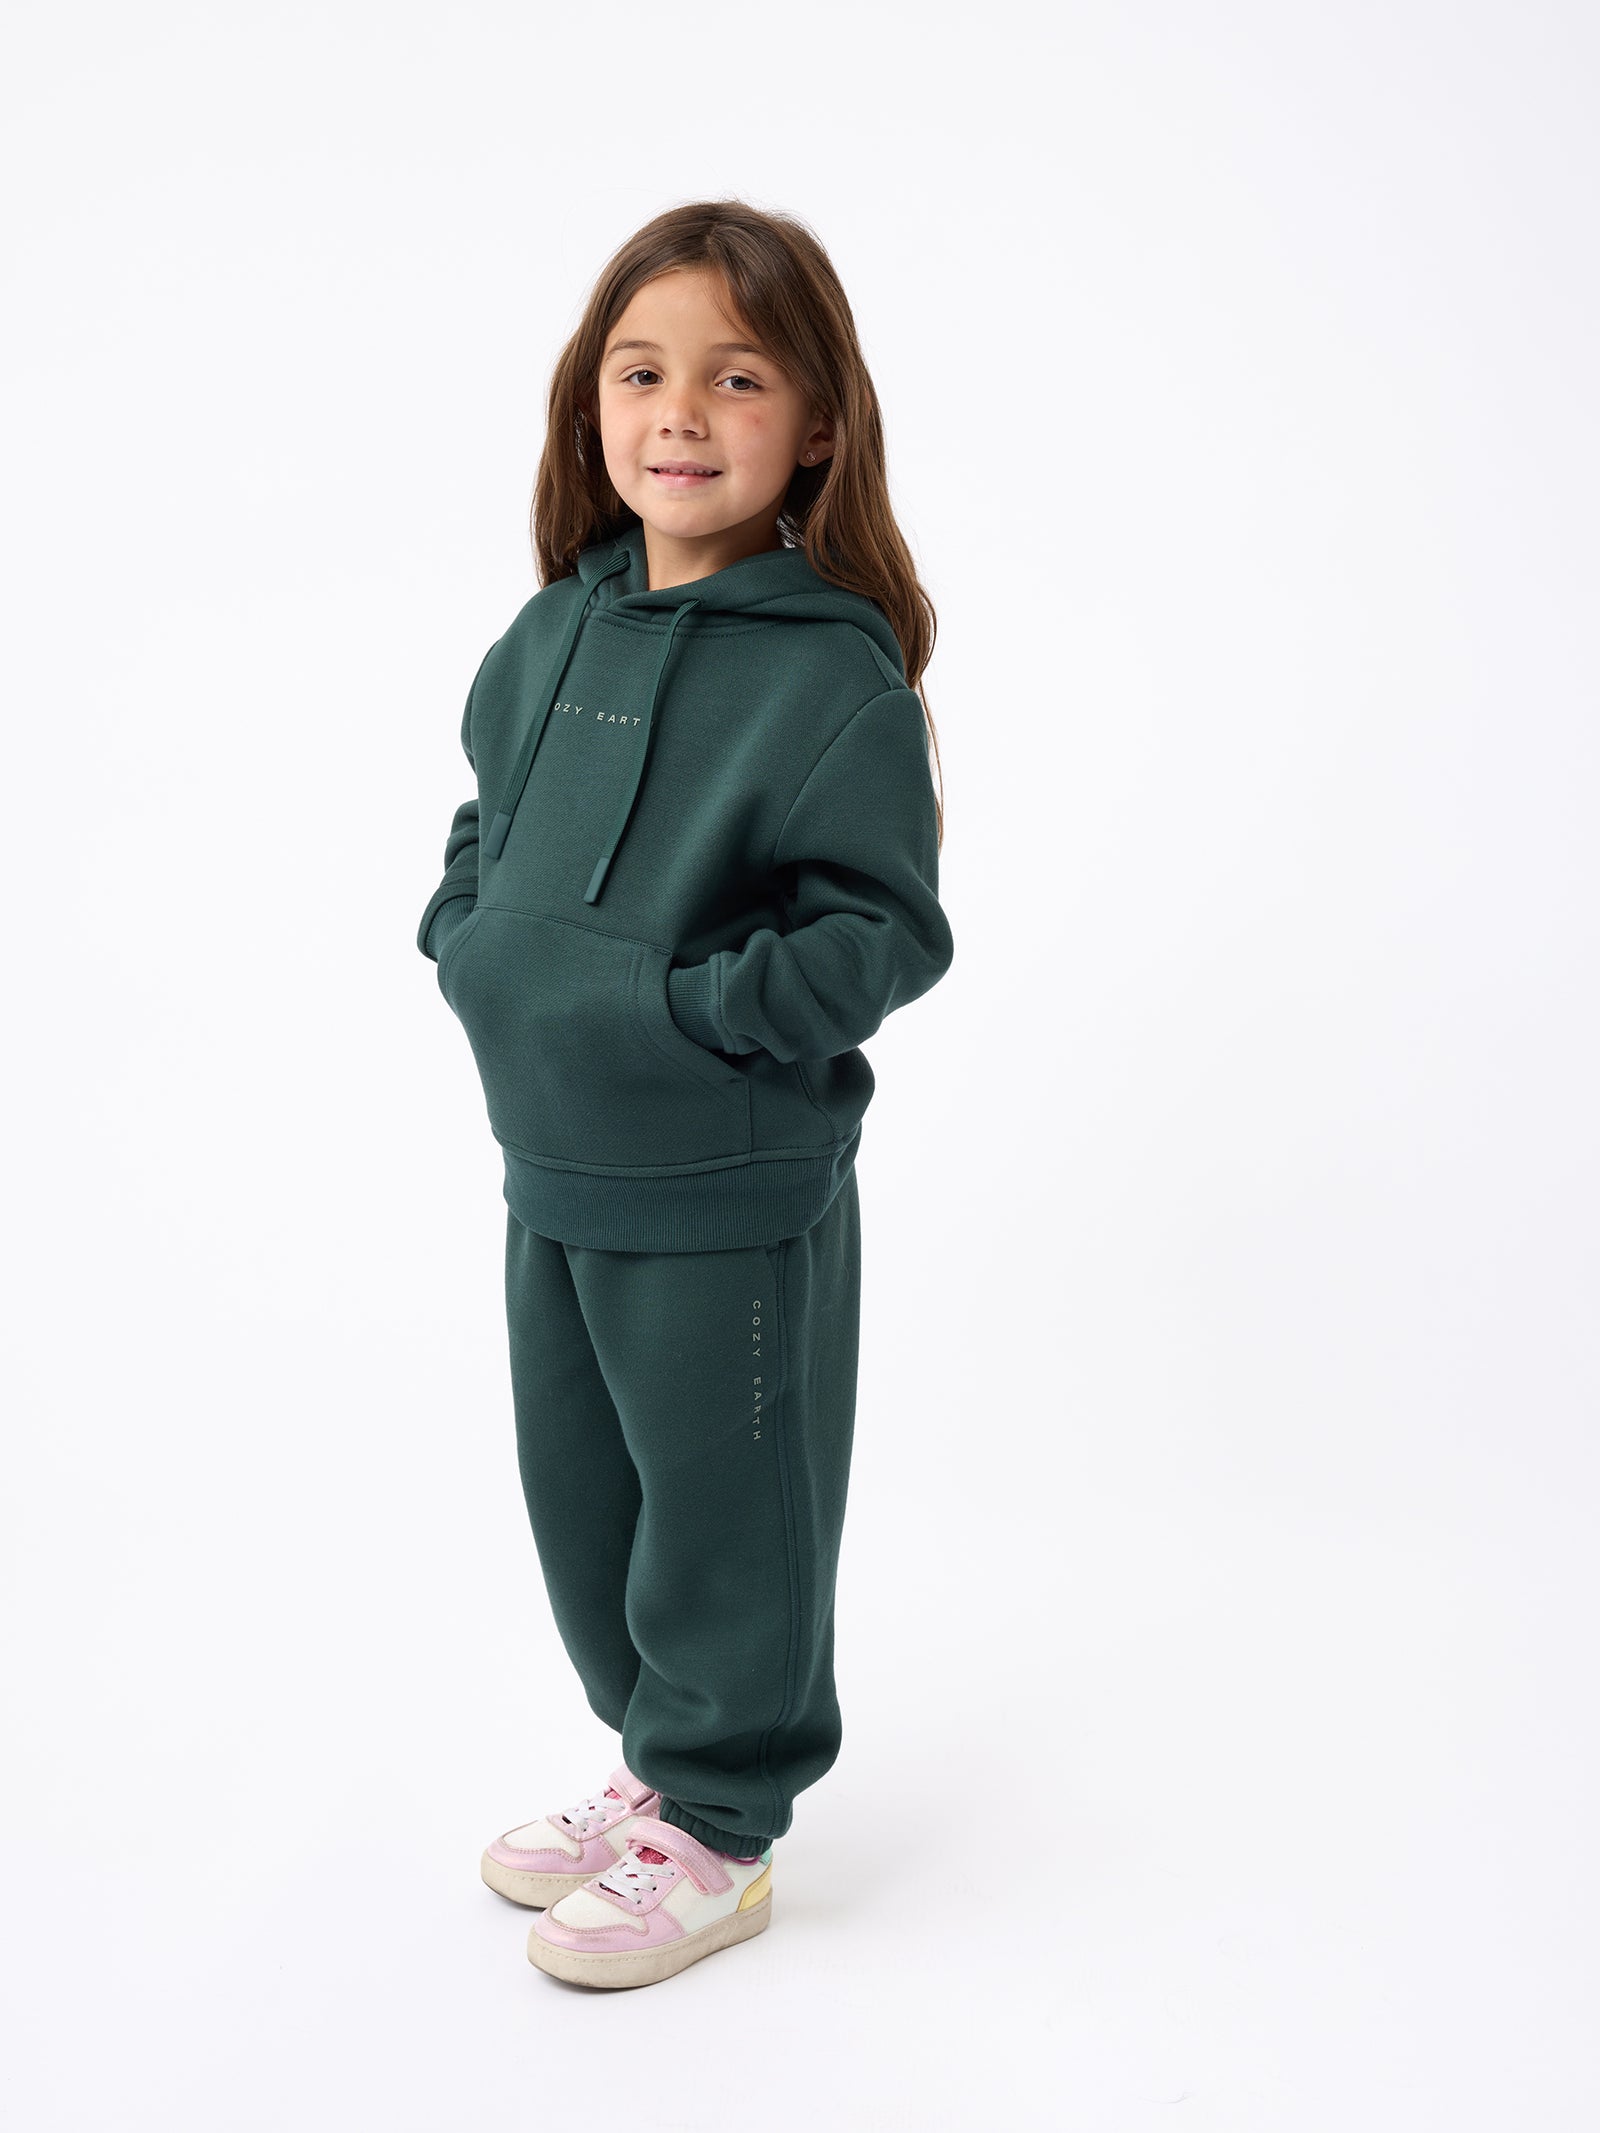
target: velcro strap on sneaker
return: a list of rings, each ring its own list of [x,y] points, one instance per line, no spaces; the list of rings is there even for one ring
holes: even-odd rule
[[[625,1766],[620,1766],[610,1774],[609,1784],[621,1797],[630,1809],[637,1810],[644,1801],[654,1797],[653,1789],[641,1784]]]
[[[630,1847],[642,1844],[661,1851],[677,1862],[702,1894],[720,1893],[732,1886],[733,1878],[717,1855],[686,1831],[652,1816],[642,1816],[630,1826],[627,1835]]]

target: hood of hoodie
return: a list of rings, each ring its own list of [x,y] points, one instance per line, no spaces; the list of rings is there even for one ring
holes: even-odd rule
[[[490,860],[500,855],[526,788],[545,728],[586,622],[597,608],[614,610],[638,624],[659,629],[661,640],[644,705],[640,743],[609,837],[598,854],[583,900],[593,905],[601,897],[612,862],[626,834],[647,775],[656,720],[670,715],[672,651],[679,628],[692,631],[697,622],[743,617],[752,621],[848,622],[872,645],[886,687],[905,686],[903,655],[893,629],[880,607],[864,596],[832,585],[820,576],[801,549],[788,547],[747,557],[705,577],[675,586],[650,590],[643,525],[637,522],[617,537],[590,545],[577,557],[576,576],[584,597],[576,599],[553,665],[541,685],[532,724],[498,799],[483,846]]]
[[[707,614],[745,614],[772,619],[846,620],[863,630],[888,657],[902,681],[904,673],[901,649],[886,615],[866,597],[832,585],[817,573],[801,548],[786,548],[753,555],[687,584],[650,590],[643,526],[636,524],[615,539],[583,550],[577,561],[577,575],[587,587],[598,588],[597,601],[643,616],[659,613],[669,623],[678,609],[690,605]]]

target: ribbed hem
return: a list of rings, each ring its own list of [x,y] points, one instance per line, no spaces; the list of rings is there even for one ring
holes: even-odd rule
[[[742,1856],[759,1855],[778,1840],[772,1836],[755,1836],[723,1830],[699,1818],[663,1796],[655,1812],[658,1819],[671,1826],[680,1828],[714,1850],[727,1852]]]
[[[716,1251],[774,1243],[809,1229],[827,1210],[854,1164],[861,1134],[860,1124],[846,1142],[813,1156],[760,1159],[705,1171],[664,1174],[605,1173],[553,1167],[504,1149],[504,1199],[515,1217],[533,1233],[582,1248],[647,1252]]]

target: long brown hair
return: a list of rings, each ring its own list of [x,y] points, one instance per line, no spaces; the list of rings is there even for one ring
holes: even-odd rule
[[[919,695],[936,765],[939,739],[921,682],[936,636],[936,614],[890,506],[881,411],[842,285],[822,243],[800,218],[725,199],[680,204],[647,223],[616,251],[595,282],[581,320],[556,362],[549,389],[546,438],[535,484],[530,527],[541,586],[573,573],[580,550],[637,522],[606,471],[597,416],[599,366],[607,338],[636,291],[667,269],[706,268],[721,276],[736,321],[835,426],[834,451],[821,465],[795,468],[778,516],[778,530],[827,582],[868,597],[882,609],[900,643],[908,686]],[[938,844],[943,842],[942,764],[935,802]]]

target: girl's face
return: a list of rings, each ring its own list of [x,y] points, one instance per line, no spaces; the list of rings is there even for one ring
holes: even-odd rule
[[[730,315],[723,283],[705,270],[678,268],[660,274],[635,293],[607,339],[597,383],[598,422],[607,471],[619,495],[645,524],[654,584],[658,559],[665,573],[707,573],[745,555],[775,546],[777,515],[797,465],[819,465],[832,451],[833,427],[814,415],[797,388]]]

